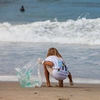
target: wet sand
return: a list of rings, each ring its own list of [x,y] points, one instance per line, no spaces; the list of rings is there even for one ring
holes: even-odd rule
[[[64,87],[63,88],[59,87],[57,87],[57,83],[51,83],[52,87],[46,87],[44,82],[40,88],[22,88],[19,83],[20,82],[0,82],[0,100],[100,100],[100,84],[74,84],[74,86],[70,86],[69,84],[64,84]]]

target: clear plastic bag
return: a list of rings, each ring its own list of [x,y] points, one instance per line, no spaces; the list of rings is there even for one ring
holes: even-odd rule
[[[15,69],[17,72],[17,76],[20,84],[23,88],[26,87],[41,87],[43,80],[43,66],[37,63],[33,64],[35,63],[32,61],[30,61],[30,62],[20,69],[21,68],[15,68]]]

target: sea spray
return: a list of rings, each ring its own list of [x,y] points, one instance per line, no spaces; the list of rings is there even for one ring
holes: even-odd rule
[[[100,18],[95,19],[91,19],[81,18],[82,19],[72,20],[68,20],[65,22],[60,22],[56,20],[52,21],[48,20],[46,21],[42,21],[30,23],[24,24],[18,24],[14,25],[7,22],[5,23],[0,23],[0,41],[17,42],[30,42],[35,43],[35,42],[39,43],[43,42],[44,43],[48,42],[52,43],[69,44],[79,44],[96,45],[100,45]]]

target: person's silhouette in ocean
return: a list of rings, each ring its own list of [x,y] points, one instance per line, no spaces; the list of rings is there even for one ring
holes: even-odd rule
[[[23,12],[25,11],[24,6],[21,6],[20,11]]]

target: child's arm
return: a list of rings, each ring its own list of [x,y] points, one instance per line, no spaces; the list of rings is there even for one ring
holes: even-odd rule
[[[44,66],[48,66],[52,67],[54,65],[53,62],[49,61],[45,61],[43,64]]]

